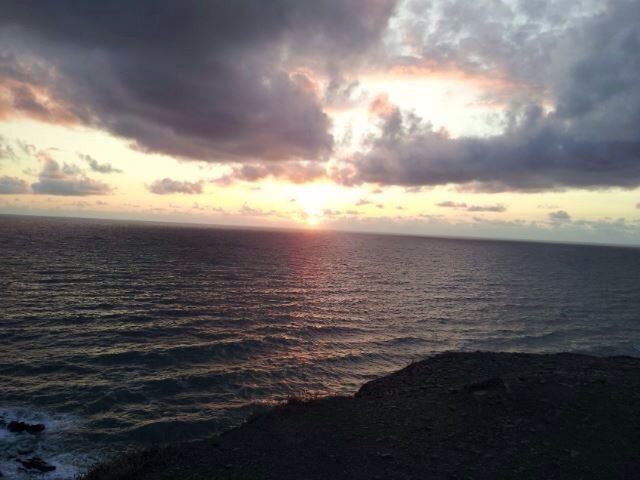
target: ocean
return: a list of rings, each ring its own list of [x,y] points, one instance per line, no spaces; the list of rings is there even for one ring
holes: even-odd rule
[[[157,442],[191,440],[212,435],[242,422],[251,413],[288,397],[354,393],[363,382],[403,367],[413,361],[444,350],[478,350],[544,352],[570,351],[604,355],[640,355],[640,248],[453,239],[310,231],[275,231],[145,223],[0,216],[0,470],[6,478],[30,478],[15,459],[37,456],[58,467],[39,479],[70,478],[105,456]],[[45,423],[47,429],[40,435],[9,433],[7,425],[10,420]]]

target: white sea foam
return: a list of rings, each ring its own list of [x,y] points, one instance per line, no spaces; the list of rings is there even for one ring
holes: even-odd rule
[[[67,415],[55,414],[23,407],[2,407],[0,411],[0,470],[5,478],[20,480],[33,478],[34,473],[24,468],[19,461],[37,457],[56,467],[54,471],[43,473],[38,473],[38,478],[45,480],[66,480],[73,479],[90,465],[94,460],[84,453],[69,451],[68,443],[68,437],[78,431],[82,423],[78,418]],[[11,421],[25,422],[31,424],[45,424],[45,430],[39,434],[19,433],[13,433],[8,430],[8,426]]]

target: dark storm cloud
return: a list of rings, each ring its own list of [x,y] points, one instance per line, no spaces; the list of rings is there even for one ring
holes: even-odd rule
[[[12,32],[8,31],[0,26],[0,41],[4,47],[0,49],[0,120],[14,116],[26,116],[44,122],[67,125],[79,122],[76,116],[64,105],[57,100],[51,97],[48,86],[53,80],[51,71],[38,62],[26,62],[19,59],[17,55],[4,50],[13,42]]]
[[[183,181],[179,181],[168,178],[163,178],[165,179],[157,180],[147,187],[149,191],[155,194],[162,195],[179,193],[182,194],[201,194],[203,191],[203,181],[193,182]]]
[[[137,149],[209,161],[324,159],[331,152],[333,140],[329,133],[330,121],[304,74],[289,75],[288,69],[301,65],[337,69],[375,46],[395,6],[395,0],[328,0],[309,2],[293,0],[182,1],[98,2],[74,1],[42,2],[7,0],[0,5],[0,37],[3,41],[0,75],[11,82],[12,102],[2,107],[38,116],[64,112],[71,118],[132,140]],[[51,100],[42,104],[43,95]]]
[[[103,195],[111,193],[112,189],[108,184],[92,179],[82,174],[80,169],[76,165],[63,164],[62,166],[56,161],[49,157],[45,156],[43,168],[40,172],[38,181],[31,185],[33,192],[37,194],[44,194],[66,196],[76,196]]]
[[[492,192],[513,191],[531,192],[572,188],[637,187],[640,183],[640,15],[639,0],[515,0],[507,2],[488,0],[407,0],[391,31],[386,28],[396,5],[396,0],[284,0],[190,1],[92,2],[67,0],[52,2],[5,0],[0,5],[0,119],[17,114],[55,123],[79,123],[104,129],[130,140],[134,148],[188,158],[246,164],[220,182],[256,178],[313,179],[315,174],[299,169],[300,161],[329,159],[334,145],[329,118],[322,108],[349,108],[366,98],[357,80],[357,65],[366,63],[368,71],[380,73],[390,68],[454,71],[481,77],[490,82],[482,102],[508,105],[503,133],[490,137],[450,137],[414,115],[391,107],[373,112],[380,117],[380,130],[341,168],[332,169],[331,178],[347,186],[365,183],[403,186],[410,192],[434,185],[457,184],[461,190]],[[311,71],[325,74],[329,81],[326,91],[319,89]],[[281,161],[294,171],[273,171],[267,164]]]
[[[279,163],[270,163],[248,164],[234,166],[231,173],[214,180],[214,183],[221,185],[228,185],[237,181],[254,182],[269,178],[284,180],[294,183],[306,183],[324,177],[326,173],[325,168],[322,164],[311,162],[283,162]]]
[[[26,181],[16,177],[2,176],[0,179],[0,194],[23,194],[31,192]]]
[[[335,179],[344,184],[353,185],[365,182],[386,185],[401,185],[409,187],[432,186],[446,184],[461,184],[463,190],[492,192],[560,190],[569,187],[597,188],[614,186],[632,188],[640,185],[640,139],[599,139],[584,137],[585,132],[565,126],[551,116],[544,116],[538,107],[532,106],[517,113],[520,117],[518,123],[501,135],[487,138],[475,137],[451,138],[412,115],[398,111],[384,121],[380,135],[371,142],[367,150],[355,155],[348,166],[341,170]]]
[[[504,120],[504,134],[488,137],[450,137],[411,113],[387,106],[384,111],[372,109],[380,118],[380,133],[370,139],[361,152],[353,156],[346,167],[333,173],[336,181],[349,185],[368,183],[414,187],[457,183],[462,190],[493,192],[510,191],[530,192],[570,188],[637,187],[640,183],[640,81],[640,1],[621,0],[593,5],[602,11],[581,23],[568,25],[553,2],[539,2],[536,8],[526,7],[524,2],[515,2],[518,8],[530,11],[525,31],[514,19],[514,13],[506,3],[494,2],[483,11],[475,2],[444,1],[446,14],[437,25],[439,34],[433,44],[426,44],[419,60],[444,65],[454,64],[459,68],[505,74],[518,79],[528,79],[539,86],[556,110],[547,111],[540,96],[514,97]],[[543,30],[554,25],[559,27],[547,35]],[[471,34],[476,28],[478,40]],[[538,24],[535,15],[542,15]]]
[[[100,163],[94,158],[89,155],[85,154],[78,153],[78,157],[86,162],[89,166],[91,170],[98,173],[102,173],[106,174],[111,173],[120,173],[123,171],[115,168],[109,163]]]

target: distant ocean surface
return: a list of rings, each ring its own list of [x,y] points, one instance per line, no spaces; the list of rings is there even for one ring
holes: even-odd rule
[[[56,471],[39,478],[69,478],[103,456],[153,442],[187,440],[208,436],[239,423],[260,405],[297,395],[351,394],[367,380],[405,366],[410,362],[444,350],[487,350],[640,355],[640,249],[497,241],[463,240],[308,231],[299,232],[221,229],[208,227],[4,216],[0,218],[0,467],[6,478],[30,478],[18,470],[15,457],[39,456],[58,467]],[[41,436],[8,433],[8,421],[45,422],[48,428]]]

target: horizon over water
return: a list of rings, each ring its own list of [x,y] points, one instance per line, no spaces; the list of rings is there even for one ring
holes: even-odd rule
[[[226,230],[280,232],[313,232],[336,233],[407,237],[414,237],[430,239],[490,241],[505,242],[534,243],[585,246],[599,246],[640,249],[640,240],[636,243],[625,243],[606,241],[591,241],[561,240],[529,237],[473,235],[467,234],[455,235],[401,231],[395,232],[376,230],[352,230],[336,228],[327,228],[319,224],[294,226],[288,227],[229,223],[231,224],[188,221],[158,220],[152,219],[97,216],[80,216],[15,213],[0,212],[0,220],[14,218],[71,221],[108,222],[128,224],[154,225],[165,226],[221,229]]]
[[[198,439],[237,425],[259,406],[295,395],[353,394],[363,382],[398,369],[413,361],[445,350],[479,350],[541,352],[573,351],[601,355],[640,355],[640,291],[638,281],[640,250],[635,247],[337,232],[220,227],[195,224],[10,216],[0,216],[0,382],[0,470],[7,478],[33,478],[18,471],[14,457],[27,450],[58,467],[41,478],[70,478],[103,456],[156,442]],[[5,425],[13,419],[46,423],[48,429],[40,436],[10,434]]]

